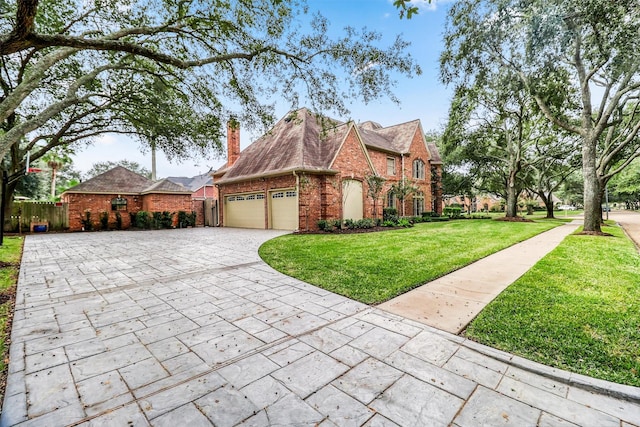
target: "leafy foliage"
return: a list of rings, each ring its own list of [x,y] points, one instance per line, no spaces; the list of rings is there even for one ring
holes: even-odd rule
[[[91,178],[101,174],[117,166],[121,166],[126,168],[133,172],[137,173],[148,178],[151,178],[151,172],[146,168],[138,163],[139,162],[131,161],[124,159],[126,160],[114,161],[105,161],[94,163],[90,169],[84,175],[85,179]]]

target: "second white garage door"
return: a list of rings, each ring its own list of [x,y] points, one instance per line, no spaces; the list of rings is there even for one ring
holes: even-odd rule
[[[255,194],[244,194],[225,196],[224,201],[224,225],[229,227],[250,228],[254,228],[265,229],[265,197],[263,193],[257,193]]]
[[[290,230],[294,230],[298,229],[298,196],[296,190],[279,190],[270,193],[270,227],[273,229]]]

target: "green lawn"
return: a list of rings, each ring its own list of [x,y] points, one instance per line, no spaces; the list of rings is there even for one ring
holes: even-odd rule
[[[22,252],[23,239],[20,237],[3,238],[3,246],[0,246],[0,379],[6,374],[6,363],[8,349],[5,344],[10,336],[9,324],[8,324],[13,304],[13,295],[17,281],[20,260]]]
[[[544,220],[532,223],[483,220],[459,220],[457,221],[417,224],[413,228],[361,234],[313,234],[285,235],[267,242],[260,248],[260,255],[271,266],[284,273],[326,289],[365,303],[372,304],[383,302],[421,284],[441,276],[497,251],[561,224],[560,220]]]
[[[484,344],[510,352],[547,365],[619,383],[640,386],[640,255],[619,227],[603,227],[603,231],[611,233],[615,237],[569,236],[554,250],[515,283],[508,288],[475,319],[465,332],[467,336]]]

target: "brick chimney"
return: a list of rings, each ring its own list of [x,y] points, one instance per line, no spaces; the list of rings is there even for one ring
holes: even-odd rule
[[[240,124],[236,119],[232,117],[227,124],[227,156],[228,158],[227,167],[231,167],[235,163],[239,157],[240,153]]]

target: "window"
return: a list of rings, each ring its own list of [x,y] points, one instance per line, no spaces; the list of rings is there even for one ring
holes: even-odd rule
[[[229,197],[226,199],[230,202],[232,202],[236,200],[237,199],[233,196]]]
[[[255,195],[248,195],[250,196],[246,196],[246,200],[255,200],[256,196],[255,198]]]
[[[387,157],[387,175],[395,175],[396,173],[396,163],[395,158],[391,157]]]
[[[114,211],[126,211],[127,209],[127,200],[126,198],[116,197],[111,200],[111,210]]]
[[[387,207],[395,207],[395,196],[393,192],[391,191],[390,190],[387,194]]]
[[[263,194],[256,194],[256,199],[259,200],[265,199],[265,195]]]
[[[282,198],[284,198],[285,193],[283,192],[276,192],[278,193],[273,193],[272,196],[273,199]]]
[[[422,160],[418,159],[415,159],[413,163],[413,178],[416,179],[425,179],[425,164]]]
[[[421,216],[421,215],[425,210],[425,201],[423,192],[419,192],[414,194],[413,199],[413,215],[416,216]]]
[[[297,195],[296,191],[287,191],[286,193],[286,197],[296,197]]]
[[[237,196],[236,199],[236,201],[244,201],[245,199],[245,197],[243,196]]]

